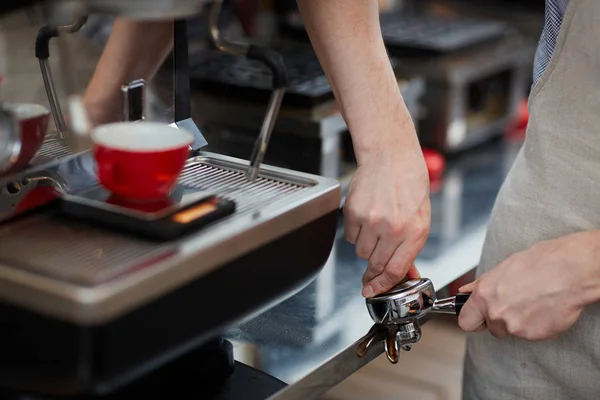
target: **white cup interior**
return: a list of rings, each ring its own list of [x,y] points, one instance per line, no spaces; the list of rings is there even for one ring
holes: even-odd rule
[[[91,135],[92,139],[95,144],[113,149],[131,152],[149,152],[173,150],[189,146],[193,143],[194,137],[190,132],[169,126],[161,123],[141,121],[136,123],[121,122],[102,125],[93,129]]]
[[[41,105],[37,104],[29,103],[3,103],[2,105],[4,109],[8,111],[13,113],[18,120],[26,120],[38,117],[49,114],[49,110],[45,107]]]

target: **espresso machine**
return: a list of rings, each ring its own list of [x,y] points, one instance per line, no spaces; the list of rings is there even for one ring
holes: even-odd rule
[[[24,150],[31,149],[24,124],[20,123],[10,105],[0,107],[0,148],[3,172],[0,176],[0,399],[120,398],[141,395],[168,398],[177,391],[202,398],[265,398],[283,383],[233,361],[232,345],[221,337],[223,332],[286,299],[310,283],[325,264],[333,246],[341,198],[340,186],[336,180],[261,164],[285,89],[285,76],[276,54],[264,47],[229,42],[221,36],[217,26],[221,0],[212,5],[209,43],[222,50],[265,62],[273,71],[273,92],[251,161],[201,151],[205,142],[189,113],[189,84],[186,71],[185,19],[203,10],[202,0],[60,0],[37,2],[47,17],[47,25],[41,28],[35,50],[47,90],[51,113],[39,113],[40,118],[55,119],[57,132],[44,138],[33,162],[16,162]],[[88,15],[96,13],[125,16],[134,19],[173,19],[175,32],[174,115],[171,125],[194,133],[196,138],[174,194],[176,202],[165,209],[130,212],[84,195],[100,188],[91,150],[72,147],[72,135],[53,91],[52,72],[48,66],[48,44],[80,29]],[[145,92],[130,82],[124,82],[126,120],[144,119],[138,98]],[[185,207],[201,198],[229,206],[207,219],[198,218],[197,209]],[[165,218],[200,222],[186,229],[172,230]],[[31,2],[7,2],[0,6],[1,13]],[[146,228],[126,229],[137,224]],[[154,228],[155,235],[143,235]]]

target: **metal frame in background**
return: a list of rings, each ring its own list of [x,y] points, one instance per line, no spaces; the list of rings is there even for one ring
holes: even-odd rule
[[[190,94],[189,50],[188,35],[188,28],[186,20],[176,20],[174,24],[173,70],[172,72],[174,119],[173,125],[179,128],[188,130],[194,135],[195,139],[192,145],[192,149],[197,151],[208,144],[206,140],[198,127],[191,117]]]

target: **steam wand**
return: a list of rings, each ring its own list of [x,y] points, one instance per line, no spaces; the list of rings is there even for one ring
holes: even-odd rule
[[[221,37],[218,27],[218,20],[222,8],[223,0],[214,0],[209,16],[208,26],[209,30],[209,38],[212,45],[220,50],[231,54],[244,56],[249,59],[263,62],[272,71],[272,83],[273,91],[269,100],[266,114],[258,137],[255,143],[246,177],[250,181],[254,181],[259,175],[260,166],[264,159],[277,116],[279,112],[288,81],[287,71],[281,55],[275,51],[262,46],[231,42]]]
[[[77,32],[84,26],[87,21],[87,17],[82,17],[74,23],[69,25],[53,26],[45,26],[40,29],[36,38],[35,49],[35,55],[39,62],[44,83],[51,111],[56,127],[59,139],[65,141],[67,133],[67,127],[54,85],[51,68],[49,62],[50,52],[49,48],[51,39],[58,37],[62,34],[69,34]]]

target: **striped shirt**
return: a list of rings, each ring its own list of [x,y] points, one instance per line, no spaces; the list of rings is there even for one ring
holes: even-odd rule
[[[534,67],[534,85],[541,76],[548,65],[555,49],[562,22],[567,6],[569,0],[546,0],[545,21],[544,26],[535,56]]]

